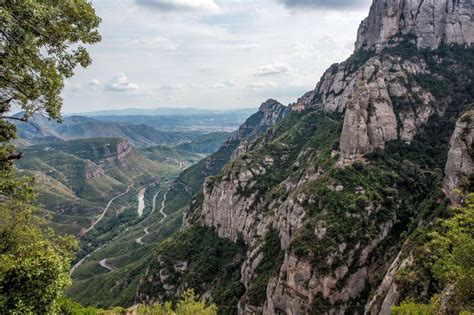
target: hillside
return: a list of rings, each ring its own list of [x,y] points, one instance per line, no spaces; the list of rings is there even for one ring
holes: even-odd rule
[[[286,107],[273,100],[269,100],[262,105],[259,110],[244,123],[236,134],[231,137],[222,145],[218,151],[203,159],[198,163],[181,172],[172,182],[160,185],[151,191],[146,203],[149,215],[145,220],[131,227],[127,233],[119,234],[104,247],[93,253],[82,266],[77,269],[72,275],[74,282],[68,294],[85,305],[108,307],[114,305],[131,306],[135,299],[135,294],[145,274],[149,262],[153,257],[153,248],[178,231],[182,224],[182,218],[184,209],[195,195],[199,197],[205,177],[217,174],[221,169],[232,157],[233,152],[241,145],[261,134],[284,117],[288,111]],[[98,265],[105,258],[114,265],[115,271],[108,272]],[[146,156],[154,156],[158,161],[161,157],[154,152],[157,148],[145,149]],[[151,196],[155,193],[155,212]],[[167,215],[164,221],[160,207]],[[142,244],[136,243],[140,236]],[[274,115],[274,111],[278,111],[279,115]],[[144,233],[145,228],[148,233]]]
[[[111,198],[125,191],[132,185],[140,186],[140,183],[165,179],[180,170],[179,166],[154,162],[139,154],[128,141],[117,139],[80,139],[47,144],[31,146],[24,149],[24,157],[17,162],[17,167],[24,172],[35,176],[39,189],[38,205],[52,216],[51,220],[54,227],[61,232],[77,234],[90,225],[92,221],[102,213],[104,207]]]
[[[18,144],[24,146],[77,139],[96,138],[116,138],[125,139],[138,148],[162,145],[176,144],[193,139],[195,135],[187,133],[160,131],[154,128],[144,124],[133,124],[101,121],[87,117],[77,116],[64,117],[61,123],[48,119],[41,114],[36,114],[26,123],[21,122],[17,123],[18,133]]]
[[[202,194],[198,194],[186,209],[182,231],[158,246],[139,288],[136,301],[148,303],[176,299],[181,290],[191,286],[204,298],[219,305],[221,313],[262,314],[327,314],[350,313],[389,314],[392,306],[408,299],[426,303],[435,293],[443,294],[444,284],[432,275],[423,244],[439,226],[439,220],[449,215],[449,205],[459,203],[472,188],[473,160],[474,49],[470,45],[474,42],[471,5],[467,2],[452,1],[424,2],[389,1],[375,0],[368,18],[361,24],[354,54],[345,62],[333,65],[323,76],[315,88],[289,107],[292,112],[274,126],[233,149],[232,158],[218,174],[205,179]],[[271,111],[276,117],[280,111],[276,108]]]

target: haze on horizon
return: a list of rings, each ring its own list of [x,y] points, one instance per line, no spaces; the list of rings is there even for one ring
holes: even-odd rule
[[[285,104],[292,102],[315,86],[322,74],[331,64],[345,59],[352,53],[358,25],[367,14],[371,0],[262,0],[258,1],[244,0],[93,0],[97,13],[103,20],[101,26],[102,42],[89,48],[93,61],[88,69],[78,69],[75,76],[67,81],[63,92],[65,113],[72,113],[131,108],[184,107],[215,109],[232,109],[256,107],[268,98],[274,98]]]

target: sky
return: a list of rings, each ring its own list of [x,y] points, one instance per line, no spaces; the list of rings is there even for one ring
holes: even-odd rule
[[[333,63],[344,61],[353,51],[359,22],[368,15],[371,0],[91,0],[97,14],[103,19],[100,28],[102,42],[88,48],[94,63],[86,69],[77,69],[75,76],[66,81],[63,93],[65,113],[131,108],[188,107],[215,109],[231,109],[257,107],[267,99],[274,98],[286,105],[314,88],[325,70]]]

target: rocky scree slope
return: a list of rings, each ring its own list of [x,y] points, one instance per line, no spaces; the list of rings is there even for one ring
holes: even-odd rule
[[[221,313],[306,314],[326,314],[352,313],[389,314],[391,306],[411,297],[427,302],[434,291],[434,280],[420,267],[416,276],[403,277],[404,271],[420,264],[415,240],[418,232],[444,213],[451,202],[460,202],[463,194],[472,190],[472,110],[474,102],[474,50],[472,46],[472,5],[470,1],[392,1],[375,0],[368,17],[362,24],[355,53],[347,61],[331,66],[316,87],[290,106],[292,112],[260,136],[241,144],[219,174],[206,179],[202,194],[194,199],[185,216],[185,230],[163,248],[159,249],[138,292],[139,299],[148,302],[176,296],[183,288],[194,287],[204,298],[222,305]],[[200,244],[201,251],[215,255],[204,259],[184,244]],[[216,254],[205,246],[212,248],[212,244],[221,244],[227,255]],[[198,262],[211,264],[210,270],[191,268]],[[431,20],[426,18],[428,10],[444,13]],[[217,271],[219,263],[230,271],[227,277]],[[443,30],[434,34],[425,30],[430,27]],[[452,35],[460,28],[462,36]]]

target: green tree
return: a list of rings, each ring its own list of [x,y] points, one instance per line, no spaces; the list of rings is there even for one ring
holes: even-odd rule
[[[432,270],[435,277],[443,288],[452,283],[456,291],[455,301],[459,308],[471,311],[474,311],[474,192],[467,196],[464,206],[452,209],[453,215],[448,219],[441,221],[441,230],[430,233],[432,240],[427,246],[428,251],[432,256],[434,260],[432,266]]]
[[[432,298],[429,304],[418,304],[411,300],[405,301],[398,307],[392,308],[392,314],[438,314],[441,307],[448,308],[462,314],[466,314],[474,312],[474,192],[466,196],[464,206],[451,209],[451,217],[441,220],[435,230],[428,234],[431,240],[424,246],[425,254],[431,261],[429,265],[430,271],[433,275],[439,287],[439,291],[449,287],[453,288],[453,298],[445,302],[450,305],[440,305],[440,296],[436,295]]]
[[[138,307],[137,312],[140,315],[217,315],[217,307],[213,304],[207,307],[204,302],[198,301],[193,290],[187,290],[180,296],[182,297],[174,309],[171,303],[167,302],[164,304],[157,304],[153,306],[149,306],[141,305]]]
[[[62,104],[60,95],[65,79],[71,77],[76,66],[88,66],[91,60],[83,45],[97,42],[101,39],[97,30],[100,21],[88,0],[0,0],[0,313],[55,313],[59,307],[57,301],[70,281],[68,272],[73,254],[77,248],[77,242],[71,237],[58,237],[52,231],[45,228],[42,221],[34,214],[34,209],[31,205],[35,196],[33,179],[18,176],[13,161],[22,157],[10,140],[16,138],[16,128],[12,121],[17,120],[25,122],[36,112],[42,112],[52,119],[61,120],[60,112]],[[22,116],[10,116],[11,110],[22,110]]]

